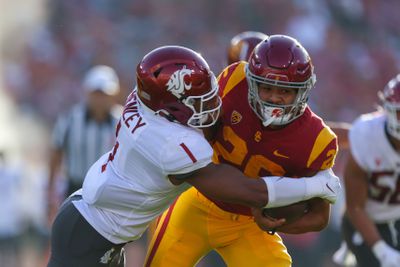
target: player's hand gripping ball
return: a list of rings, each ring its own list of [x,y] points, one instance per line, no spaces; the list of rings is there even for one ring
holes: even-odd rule
[[[274,219],[279,219],[284,218],[286,221],[285,225],[286,224],[293,222],[299,219],[305,214],[308,212],[309,208],[307,201],[302,201],[290,205],[281,207],[273,208],[265,208],[263,211],[263,215]]]

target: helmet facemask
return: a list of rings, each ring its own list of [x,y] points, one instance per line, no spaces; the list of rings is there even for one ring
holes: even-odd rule
[[[272,125],[279,126],[288,124],[303,114],[306,107],[310,91],[314,85],[316,80],[315,78],[315,74],[312,74],[310,78],[304,82],[294,82],[284,81],[285,77],[279,77],[280,79],[275,79],[279,76],[272,74],[271,77],[263,77],[255,75],[250,71],[247,64],[246,69],[246,76],[249,88],[248,93],[248,98],[250,106],[260,119],[265,127]],[[297,94],[295,99],[292,104],[282,105],[273,104],[260,99],[258,89],[260,84],[264,84],[270,86],[280,87],[297,90]]]
[[[383,107],[385,111],[387,118],[387,129],[389,134],[393,137],[399,140],[400,140],[400,103],[395,103],[387,101],[385,101],[385,98],[382,92],[379,92],[378,95],[380,99],[383,103]]]
[[[215,124],[219,117],[220,109],[222,105],[222,101],[218,94],[218,85],[216,79],[214,75],[212,75],[211,80],[211,90],[206,94],[198,96],[188,96],[182,100],[182,103],[191,109],[193,112],[192,116],[187,120],[187,125],[194,128],[202,128],[209,127]]]
[[[219,117],[220,109],[222,105],[222,101],[218,94],[219,88],[215,77],[212,73],[211,78],[211,89],[205,95],[195,95],[183,96],[177,101],[163,104],[161,108],[155,112],[159,114],[171,121],[178,122],[193,128],[204,128],[209,127],[215,124]]]
[[[399,74],[389,81],[383,90],[378,92],[378,96],[382,104],[386,114],[387,120],[387,129],[389,134],[396,139],[400,140],[400,74]]]

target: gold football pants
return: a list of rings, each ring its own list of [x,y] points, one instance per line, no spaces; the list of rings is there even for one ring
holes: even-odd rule
[[[182,267],[193,267],[204,256],[213,249],[218,252],[229,267],[241,267],[245,266],[254,267],[291,267],[291,258],[287,252],[287,250],[278,234],[270,235],[258,228],[251,217],[227,212],[221,209],[198,192],[195,188],[191,188],[180,196],[176,202],[160,217],[148,248],[145,266]]]

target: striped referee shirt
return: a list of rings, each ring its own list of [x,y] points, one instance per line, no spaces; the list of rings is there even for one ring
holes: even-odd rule
[[[58,118],[53,131],[52,140],[54,147],[63,151],[64,168],[68,179],[75,183],[82,183],[87,171],[94,162],[101,156],[113,147],[115,140],[115,130],[120,114],[117,108],[110,112],[107,120],[99,123],[92,119],[89,115],[85,104],[80,104],[75,106],[67,113]]]

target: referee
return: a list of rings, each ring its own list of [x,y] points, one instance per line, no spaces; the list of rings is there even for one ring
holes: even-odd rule
[[[52,138],[52,146],[50,154],[48,192],[48,209],[49,222],[52,222],[60,202],[72,193],[81,187],[87,171],[94,162],[102,155],[111,149],[114,144],[115,138],[115,127],[120,114],[121,109],[116,104],[116,96],[119,92],[119,80],[114,70],[108,66],[100,65],[94,67],[88,71],[83,80],[83,87],[86,96],[84,102],[76,105],[68,112],[59,116],[55,125]],[[65,193],[60,200],[58,190],[59,184],[58,177],[66,177],[66,186]]]

